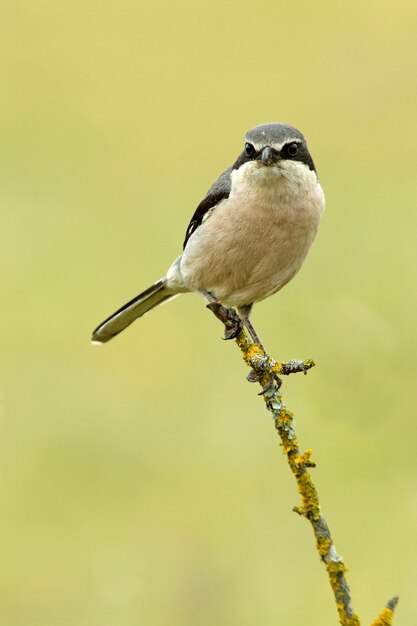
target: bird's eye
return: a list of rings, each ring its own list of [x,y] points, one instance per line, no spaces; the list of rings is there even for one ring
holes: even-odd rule
[[[255,153],[255,149],[253,145],[247,142],[246,144],[245,142],[245,148],[246,154],[250,157],[254,155]]]
[[[297,143],[291,143],[286,145],[286,151],[287,153],[291,158],[296,156],[298,152],[298,148],[299,148]]]

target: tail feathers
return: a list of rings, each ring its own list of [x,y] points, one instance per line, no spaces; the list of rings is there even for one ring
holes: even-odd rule
[[[166,286],[167,279],[163,278],[155,283],[153,285],[123,306],[100,324],[93,332],[91,340],[94,343],[104,343],[108,341],[128,326],[134,321],[150,310],[176,294]]]

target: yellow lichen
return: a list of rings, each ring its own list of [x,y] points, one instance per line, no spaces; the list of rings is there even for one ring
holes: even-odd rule
[[[303,363],[304,367],[307,369],[309,369],[315,366],[315,363],[313,359],[306,359]]]
[[[317,520],[320,514],[320,508],[317,491],[316,490],[311,477],[307,472],[305,472],[297,477],[298,490],[302,498],[303,506],[307,516]]]
[[[275,420],[275,427],[281,440],[281,445],[286,456],[291,470],[295,477],[302,502],[302,506],[294,507],[294,511],[310,520],[313,526],[316,539],[316,545],[321,558],[328,557],[332,547],[332,541],[325,524],[323,536],[318,522],[320,517],[320,506],[317,492],[307,468],[316,466],[311,460],[312,450],[308,449],[302,455],[299,450],[299,445],[293,429],[293,414],[283,406],[280,393],[277,389],[275,395],[264,395],[264,399]],[[285,364],[280,362],[274,362],[268,357],[260,346],[252,343],[243,328],[236,339],[246,364],[256,371],[257,379],[263,388],[271,379],[271,375],[279,375],[283,373]],[[326,561],[326,568],[330,583],[334,593],[341,626],[361,626],[357,613],[351,614],[350,599],[345,575],[347,568],[342,560],[336,560]],[[393,611],[389,604],[383,610],[371,626],[392,626]],[[309,359],[302,363],[305,371],[314,366],[313,360]],[[291,369],[287,367],[286,373],[291,373]],[[303,371],[300,366],[296,371]]]
[[[381,611],[377,619],[372,622],[371,626],[391,626],[392,624],[394,612],[390,609],[386,607]]]
[[[328,573],[331,586],[337,599],[340,592],[340,579],[344,577],[345,573],[347,572],[347,568],[342,561],[332,561],[326,564],[326,568]],[[343,602],[337,601],[336,603],[341,625],[344,626],[360,626],[359,616],[355,613],[352,615],[348,615],[345,604]]]
[[[311,449],[307,449],[303,454],[298,454],[295,458],[294,460],[297,465],[303,468],[308,467],[315,467],[315,463],[311,461],[311,456],[313,452]]]
[[[332,586],[334,585],[338,586],[338,578],[343,572],[343,574],[348,571],[346,566],[343,561],[329,561],[326,565],[326,569],[327,569]]]
[[[343,607],[339,610],[340,624],[343,626],[360,626],[360,623],[358,615],[356,613],[349,617],[344,610],[343,605],[344,604],[338,604],[338,610],[340,605],[340,607]]]
[[[283,363],[281,362],[276,362],[274,366],[272,367],[271,368],[271,372],[273,372],[275,374],[280,375],[282,372],[283,367]]]
[[[256,357],[265,357],[265,354],[259,345],[253,344],[246,348],[244,358],[246,362],[247,362]]]
[[[331,539],[328,537],[323,537],[318,537],[316,543],[319,554],[323,557],[327,555],[329,551],[330,547],[332,543]]]
[[[290,424],[293,420],[293,413],[287,409],[283,408],[280,412],[279,419],[280,422]]]

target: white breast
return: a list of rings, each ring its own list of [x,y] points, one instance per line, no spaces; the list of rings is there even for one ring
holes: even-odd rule
[[[209,291],[226,305],[241,306],[261,300],[279,290],[294,276],[301,266],[314,239],[324,206],[324,195],[315,173],[302,163],[293,161],[282,161],[279,165],[265,166],[253,161],[245,164],[232,173],[232,189],[229,197],[221,202],[189,239],[181,260],[180,270],[185,286],[191,290]]]

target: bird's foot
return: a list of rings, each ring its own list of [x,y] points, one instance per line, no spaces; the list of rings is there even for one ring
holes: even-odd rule
[[[265,375],[265,372],[261,373],[257,373],[253,368],[246,377],[248,381],[252,383],[256,382],[262,384],[262,391],[257,395],[263,395],[270,391],[274,388],[279,389],[282,384],[282,380],[276,373],[272,371]]]
[[[262,391],[257,395],[264,395],[271,391],[275,390],[279,390],[282,384],[282,379],[274,372],[269,373],[269,377],[265,383],[263,380]]]
[[[259,395],[262,395],[273,390],[273,388],[279,389],[282,384],[282,380],[278,375],[277,370],[280,371],[277,367],[278,364],[263,350],[263,354],[257,354],[251,358],[252,369],[246,377],[249,382],[256,382],[262,385],[262,390]]]
[[[210,302],[207,306],[224,325],[225,327],[224,339],[228,340],[236,338],[242,330],[243,324],[240,318],[234,309],[225,307],[218,301]]]
[[[254,369],[251,369],[249,373],[246,377],[247,381],[251,383],[255,383],[259,382],[258,376],[257,375]]]

